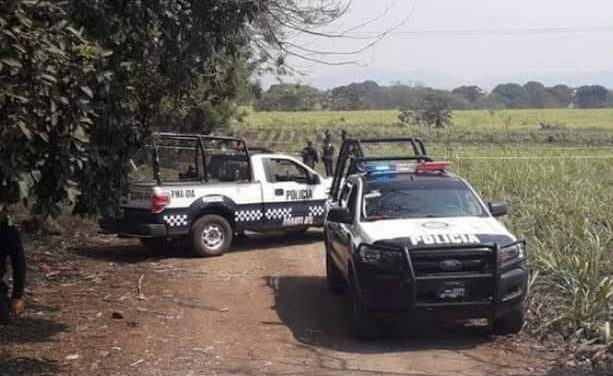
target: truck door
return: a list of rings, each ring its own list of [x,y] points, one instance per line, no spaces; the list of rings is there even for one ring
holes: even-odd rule
[[[289,158],[277,157],[272,157],[263,159],[266,175],[267,183],[263,184],[262,191],[265,224],[269,226],[287,226],[320,225],[323,221],[325,210],[325,189],[319,176],[305,166]]]

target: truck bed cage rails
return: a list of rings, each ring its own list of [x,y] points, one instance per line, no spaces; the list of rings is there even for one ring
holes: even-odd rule
[[[158,184],[161,184],[159,157],[158,148],[158,141],[164,139],[182,141],[197,141],[197,148],[202,151],[202,161],[204,181],[208,182],[206,167],[207,169],[207,156],[205,144],[206,141],[212,141],[233,142],[237,146],[236,150],[243,154],[247,161],[249,173],[249,180],[253,180],[253,175],[249,150],[246,142],[243,138],[227,136],[207,135],[188,133],[164,132],[154,132],[152,135],[152,141],[151,143],[153,155],[154,173],[154,177]],[[195,156],[197,160],[197,152]],[[197,162],[195,166],[199,166]]]
[[[357,172],[365,172],[361,166],[366,162],[397,161],[406,161],[413,160],[418,162],[423,161],[432,161],[427,152],[424,143],[421,139],[413,137],[398,137],[396,138],[375,138],[353,139],[346,139],[343,143],[341,147],[335,168],[334,177],[330,192],[330,197],[336,199],[340,191],[340,186],[343,180],[350,175]],[[365,156],[363,145],[375,145],[380,144],[410,146],[413,155],[389,156]]]

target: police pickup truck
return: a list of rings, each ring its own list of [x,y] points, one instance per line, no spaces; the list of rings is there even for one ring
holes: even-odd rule
[[[496,218],[506,214],[508,208],[502,203],[485,203],[466,181],[450,172],[447,162],[432,162],[419,138],[380,140],[346,140],[342,146],[331,191],[332,200],[325,225],[326,266],[328,289],[334,293],[348,292],[351,299],[351,321],[354,333],[359,338],[373,338],[382,334],[380,323],[383,316],[403,316],[424,314],[441,319],[465,319],[488,318],[496,333],[516,333],[524,326],[523,303],[526,294],[528,273],[525,241],[518,241]],[[395,145],[392,149],[397,150],[403,142],[413,149],[409,156],[394,157],[368,156],[363,152],[365,145],[371,147],[382,143]]]
[[[156,133],[141,155],[131,160],[133,170],[128,195],[122,202],[120,215],[115,218],[105,218],[99,223],[104,231],[126,237],[141,238],[145,245],[157,245],[161,242],[175,238],[188,238],[196,256],[217,256],[229,249],[234,235],[247,231],[265,232],[269,231],[300,232],[311,226],[322,226],[325,217],[326,203],[330,181],[323,178],[316,172],[290,156],[277,154],[264,150],[249,150],[245,142],[239,138],[167,133]]]

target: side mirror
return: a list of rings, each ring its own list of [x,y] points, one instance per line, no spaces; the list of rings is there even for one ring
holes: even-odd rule
[[[307,184],[312,185],[317,185],[321,183],[321,180],[319,175],[313,173],[309,173],[308,177]]]
[[[488,208],[491,215],[495,217],[505,216],[508,212],[508,208],[506,203],[502,202],[491,202],[489,203],[488,204]]]
[[[327,221],[335,223],[339,223],[350,224],[353,222],[353,219],[350,212],[347,208],[331,208],[328,212],[327,217]]]

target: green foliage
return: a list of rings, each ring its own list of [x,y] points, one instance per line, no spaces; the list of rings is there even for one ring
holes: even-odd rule
[[[408,126],[413,125],[422,125],[428,127],[439,128],[446,128],[452,125],[452,117],[453,113],[445,99],[439,96],[431,95],[424,98],[416,104],[412,104],[407,108],[400,111],[399,119],[402,125]]]
[[[103,50],[85,40],[80,32],[67,21],[67,15],[63,8],[55,2],[49,1],[36,2],[20,0],[8,3],[0,9],[0,79],[2,83],[0,90],[0,141],[0,209],[35,196],[36,200],[35,210],[42,215],[58,215],[65,200],[73,201],[76,193],[75,176],[86,160],[84,145],[88,143],[88,130],[95,116],[92,102],[94,95],[89,83],[94,82],[105,82],[105,75],[97,68],[105,54]]]
[[[143,2],[89,1],[77,0],[72,3],[72,18],[79,25],[85,27],[85,35],[113,52],[104,67],[113,73],[109,83],[97,86],[100,111],[91,128],[92,143],[96,147],[89,149],[87,163],[79,180],[81,190],[77,212],[109,214],[117,207],[121,189],[127,188],[128,159],[144,142],[151,129],[181,130],[207,133],[218,127],[226,125],[235,112],[231,102],[244,84],[249,71],[246,67],[250,41],[249,24],[259,12],[259,1],[210,1],[158,0]]]
[[[325,98],[323,94],[315,88],[304,85],[280,84],[278,85],[272,85],[266,92],[262,94],[260,99],[255,102],[254,107],[255,111],[302,111],[317,110],[322,108]]]

